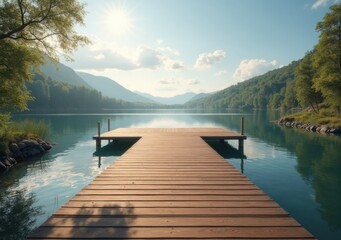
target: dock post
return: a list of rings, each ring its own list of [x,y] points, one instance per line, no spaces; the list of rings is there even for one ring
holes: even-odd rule
[[[98,156],[98,168],[102,167],[101,166],[101,156]]]
[[[243,150],[244,146],[244,139],[239,139],[239,144],[238,148],[239,150]],[[241,117],[241,135],[244,135],[244,117]]]
[[[244,135],[244,117],[241,117],[241,135]]]
[[[100,122],[98,122],[98,136],[97,134],[98,137],[96,141],[96,148],[101,148],[101,144],[100,133]]]
[[[239,143],[238,148],[239,151],[243,151],[244,145],[244,139],[239,139]]]
[[[110,119],[108,119],[108,133],[110,130]],[[108,145],[110,143],[110,139],[108,139]]]
[[[240,167],[241,169],[241,173],[244,174],[244,158],[241,158],[241,163]]]

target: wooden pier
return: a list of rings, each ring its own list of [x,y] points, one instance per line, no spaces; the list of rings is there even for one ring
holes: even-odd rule
[[[130,149],[77,194],[41,226],[29,235],[28,239],[314,239],[314,237],[262,191],[218,154],[203,140],[211,139],[243,140],[247,137],[219,128],[182,129],[119,129],[94,137],[97,141],[106,140],[115,140],[131,138],[139,139]]]

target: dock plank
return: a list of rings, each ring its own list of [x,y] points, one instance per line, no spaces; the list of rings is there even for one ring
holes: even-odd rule
[[[203,139],[238,140],[246,140],[245,136],[219,128],[160,128],[156,129],[140,128],[128,129],[121,128],[93,137],[97,141],[110,139],[116,141],[135,139],[136,143],[111,165],[59,209],[44,223],[29,235],[28,239],[144,239],[247,239],[313,239],[315,238],[274,201],[210,147]]]

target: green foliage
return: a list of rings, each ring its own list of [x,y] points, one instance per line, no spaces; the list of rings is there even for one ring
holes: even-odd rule
[[[35,206],[36,200],[34,194],[28,194],[24,191],[11,192],[7,191],[0,191],[0,233],[1,239],[26,239],[27,235],[33,230],[34,224],[36,221],[37,216],[43,213],[40,207]]]
[[[341,127],[341,116],[337,114],[333,111],[331,109],[325,108],[327,109],[322,109],[319,113],[311,112],[301,112],[289,115],[283,118],[293,121],[296,121],[314,124],[324,125]]]
[[[8,41],[0,40],[0,86],[0,113],[3,114],[11,111],[24,110],[28,107],[26,105],[27,101],[31,99],[25,85],[25,80],[30,79],[32,75],[30,68],[34,63],[36,64],[40,63],[35,52],[22,46],[12,43],[14,42]]]
[[[9,145],[14,142],[18,142],[24,139],[32,139],[41,138],[45,139],[48,135],[50,131],[50,125],[43,121],[34,121],[24,120],[26,121],[8,123],[5,127],[0,129],[0,155],[7,155],[9,152]]]
[[[0,2],[0,103],[0,114],[7,114],[14,111],[21,111],[27,109],[27,102],[32,99],[29,94],[26,88],[25,82],[30,80],[32,76],[31,69],[36,68],[44,62],[44,57],[47,55],[57,60],[57,49],[61,49],[66,57],[75,48],[80,45],[89,43],[89,40],[85,37],[76,33],[74,30],[75,24],[83,24],[83,18],[85,14],[84,5],[79,3],[75,0],[70,0],[66,1],[62,0],[5,0]]]
[[[105,109],[142,108],[150,108],[159,107],[159,105],[152,103],[133,103],[102,96],[100,92],[94,89],[78,85],[67,84],[65,79],[62,81],[51,80],[50,77],[46,78],[38,73],[36,73],[31,82],[27,83],[27,87],[36,100],[29,102],[29,109],[33,111],[56,112],[99,112]]]
[[[316,90],[313,86],[313,79],[315,75],[316,70],[313,68],[312,63],[313,52],[308,52],[296,69],[295,73],[296,79],[296,90],[297,98],[301,106],[304,107],[310,106],[314,109],[315,113],[319,111],[318,106],[318,104],[322,102],[322,97],[320,92]]]
[[[39,50],[46,53],[51,57],[56,58],[56,49],[62,49],[66,54],[69,53],[79,45],[89,43],[89,41],[85,36],[77,34],[74,29],[77,24],[84,25],[83,18],[85,14],[84,5],[79,3],[75,0],[70,0],[66,1],[62,0],[7,0],[1,1],[0,8],[0,40],[13,41],[16,45],[20,45],[27,49],[35,51]]]
[[[294,108],[298,106],[298,102],[296,98],[295,89],[295,82],[293,79],[292,81],[288,81],[286,86],[284,95],[284,99],[281,106],[284,109],[290,109]]]
[[[293,88],[292,84],[294,77],[294,71],[299,62],[293,62],[289,65],[269,72],[263,75],[255,77],[227,88],[214,94],[208,96],[197,100],[188,102],[185,106],[193,108],[230,108],[253,109],[264,109],[269,108],[274,109],[282,107],[285,107],[283,102],[287,97],[287,107],[292,108],[297,107],[297,101],[290,99],[289,93],[286,94],[287,87]]]
[[[341,3],[331,6],[331,12],[326,14],[322,22],[318,23],[317,29],[320,33],[319,43],[314,51],[307,53],[303,60],[298,62],[294,62],[287,66],[267,73],[227,88],[219,92],[198,100],[188,102],[185,106],[193,108],[230,108],[253,109],[276,109],[280,108],[285,109],[289,109],[298,107],[298,101],[301,107],[311,106],[315,112],[319,111],[318,107],[320,102],[324,102],[337,109],[339,114],[341,111],[341,10]],[[319,122],[334,122],[336,120],[327,118]]]
[[[319,41],[316,47],[316,51],[313,57],[313,64],[317,72],[314,79],[314,87],[322,93],[325,98],[325,101],[335,108],[340,112],[341,108],[341,37],[341,3],[337,3],[330,7],[330,12],[325,15],[323,20],[317,24],[316,30],[320,32]]]
[[[50,125],[47,123],[43,121],[36,121],[24,120],[26,121],[12,123],[10,127],[11,128],[13,132],[18,132],[22,135],[32,137],[37,137],[45,139],[47,138],[50,131]]]

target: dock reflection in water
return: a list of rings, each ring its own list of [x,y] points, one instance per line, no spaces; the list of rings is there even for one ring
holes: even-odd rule
[[[96,149],[96,150],[93,154],[93,156],[97,156],[98,158],[98,168],[102,167],[101,166],[101,157],[109,157],[113,156],[114,157],[118,157],[122,155],[138,141],[138,139],[133,140],[129,139],[131,140],[116,140],[112,141],[106,145],[100,148]]]

